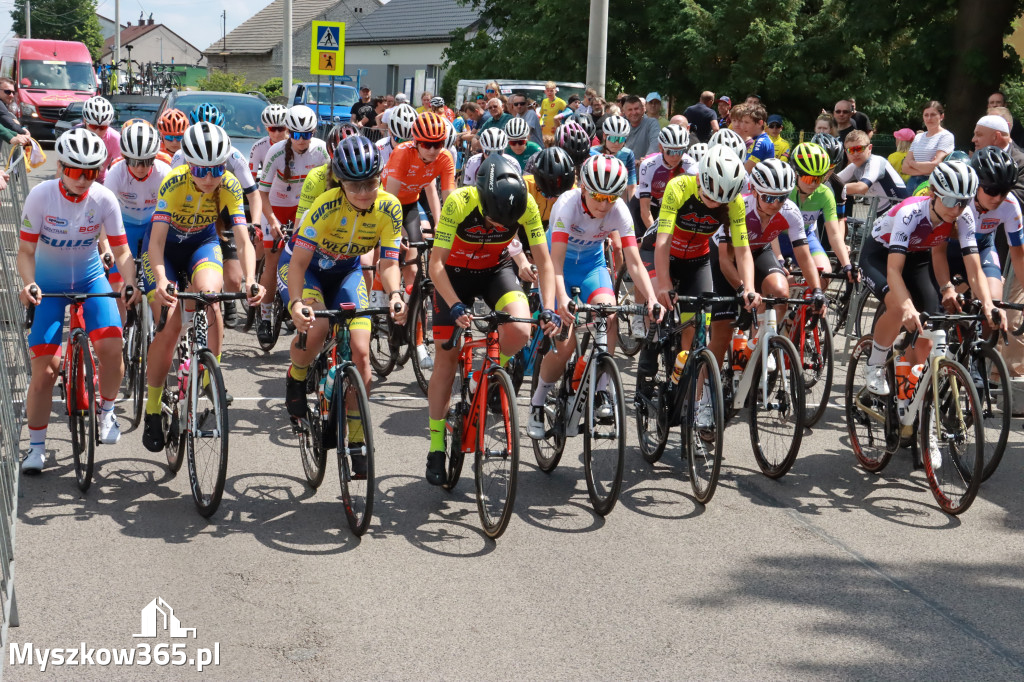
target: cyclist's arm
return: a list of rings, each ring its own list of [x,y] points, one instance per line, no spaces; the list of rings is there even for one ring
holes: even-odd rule
[[[428,205],[433,216],[435,216],[435,221],[433,226],[435,233],[440,220],[441,208],[441,200],[439,200],[437,188],[435,182],[429,182],[424,188]]]
[[[845,232],[842,225],[838,219],[825,220],[824,227],[829,239],[829,241],[835,253],[840,266],[844,267],[850,264],[849,250],[845,242]]]
[[[281,231],[281,223],[274,214],[270,201],[269,193],[263,190],[259,190],[261,210],[267,224],[271,231],[271,236],[275,239],[281,239],[283,235]]]
[[[564,263],[567,250],[567,242],[553,239],[550,249],[549,258],[552,273],[554,278],[557,303],[559,310],[564,313],[563,318],[568,314],[566,307],[570,299],[568,292],[565,285],[564,270]]]
[[[403,186],[401,182],[393,174],[385,180],[383,188],[384,191],[397,197],[399,194]]]
[[[263,192],[257,190],[257,185],[250,189],[245,195],[248,200],[250,218],[255,222],[258,222],[258,216],[262,215],[263,207]],[[269,204],[269,198],[266,203]]]
[[[911,299],[910,294],[903,279],[902,274],[907,256],[903,253],[890,251],[887,258],[887,283],[891,292],[894,296],[897,308],[901,308],[906,312],[917,312]],[[948,281],[948,264],[946,270],[946,278]]]
[[[656,298],[666,309],[671,308],[669,293],[674,289],[670,273],[670,253],[672,237],[671,233],[659,231],[656,238],[655,249],[655,266],[656,278],[659,284],[659,290],[656,294]]]
[[[451,251],[449,248],[442,247],[438,247],[435,241],[435,245],[431,250],[430,254],[429,271],[431,279],[435,287],[436,293],[448,304],[449,308],[460,301],[448,277],[444,264]]]
[[[156,285],[155,298],[162,306],[173,307],[176,298],[167,295],[166,288],[169,282],[166,275],[164,255],[167,234],[169,227],[168,223],[164,221],[154,221],[151,227],[148,254]]]
[[[297,310],[293,312],[292,307],[293,303],[303,300],[303,294],[306,272],[313,258],[314,251],[307,248],[294,248],[288,269],[287,287],[288,291],[288,299],[287,303],[288,311],[293,318],[299,314]]]
[[[644,293],[644,300],[653,303],[656,299],[656,295],[646,269],[639,254],[639,250],[636,245],[635,241],[630,244],[624,244],[623,249],[624,259],[632,280]]]
[[[237,223],[232,227],[235,240],[235,245],[238,252],[239,261],[242,267],[246,283],[256,283],[257,279],[255,274],[256,260],[254,247],[250,240],[248,227],[246,223]],[[250,292],[246,290],[246,294],[252,303],[253,298],[249,296]]]
[[[19,295],[23,304],[27,304],[29,300],[27,291],[29,286],[35,282],[35,256],[37,245],[37,241],[33,239],[26,239],[24,232],[19,241],[19,248],[16,261],[18,272],[23,282],[24,287],[22,291]],[[37,233],[34,237],[39,238]]]
[[[1020,246],[1015,246],[1011,245],[1009,248],[1009,253],[1015,276],[1019,284],[1024,288],[1024,245]]]

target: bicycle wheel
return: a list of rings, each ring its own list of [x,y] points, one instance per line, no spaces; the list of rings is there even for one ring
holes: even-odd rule
[[[725,420],[721,381],[715,356],[709,349],[703,348],[693,356],[691,380],[687,388],[686,413],[682,423],[682,458],[688,462],[691,486],[696,500],[707,505],[716,490],[722,459]]]
[[[406,325],[410,335],[409,344],[413,349],[411,355],[413,369],[419,386],[424,395],[427,395],[434,360],[435,348],[433,337],[432,318],[432,312],[427,308],[432,306],[426,297],[419,296],[414,308],[410,308],[410,318],[413,323]],[[422,343],[425,348],[429,362],[429,367],[424,367],[418,349],[418,343]]]
[[[136,316],[136,321],[131,327],[130,342],[126,339],[125,346],[129,348],[130,362],[126,364],[125,370],[128,377],[129,395],[132,400],[132,408],[130,424],[131,430],[136,430],[141,422],[147,397],[146,378],[146,370],[148,359],[149,329],[149,318],[147,309],[143,306]]]
[[[825,290],[828,301],[827,317],[830,329],[837,334],[845,334],[845,327],[852,298],[843,300],[847,285],[844,280],[830,279]]]
[[[594,397],[587,402],[583,458],[588,492],[595,510],[600,516],[605,516],[614,508],[621,486],[624,462],[626,425],[625,420],[624,393],[620,373],[611,356],[606,355],[598,358],[594,384],[590,388]],[[599,398],[612,408],[610,415],[602,418],[598,413]],[[599,396],[603,391],[605,398]]]
[[[187,385],[181,386],[177,377],[173,374],[169,374],[164,385],[161,408],[163,429],[165,436],[165,455],[167,459],[169,471],[174,475],[179,471],[185,458],[185,439],[182,435],[185,428],[185,399],[179,400],[179,396],[187,396]],[[182,363],[176,353],[172,367],[180,367]],[[187,382],[187,375],[183,375],[181,381]]]
[[[1012,412],[1012,390],[1007,366],[1001,354],[988,345],[983,344],[975,350],[972,358],[976,366],[978,377],[974,377],[979,399],[984,429],[984,466],[982,481],[988,480],[998,466],[1006,448]]]
[[[782,477],[791,467],[797,455],[803,434],[805,409],[803,379],[796,350],[790,340],[782,336],[775,336],[768,340],[768,355],[755,369],[749,403],[751,408],[750,435],[755,458],[763,473],[770,478]],[[765,378],[766,392],[761,391],[761,378]]]
[[[223,377],[215,357],[209,350],[204,348],[192,359],[185,410],[185,427],[182,433],[185,442],[191,488],[194,500],[200,514],[207,518],[215,513],[220,504],[224,489],[228,457],[228,417]],[[207,377],[209,384],[203,388]]]
[[[518,412],[510,378],[503,369],[495,367],[489,370],[487,394],[481,405],[484,414],[480,420],[481,438],[475,450],[475,475],[478,509],[483,529],[488,538],[496,539],[505,531],[512,513],[516,491],[519,459],[518,442]]]
[[[879,396],[868,391],[862,379],[863,369],[871,355],[873,336],[867,335],[858,342],[852,351],[848,365],[845,393],[845,416],[852,449],[861,466],[869,472],[878,473],[888,464],[896,449],[891,442],[887,444],[887,414],[889,423],[895,425],[891,396]]]
[[[68,381],[67,398],[73,454],[77,484],[81,491],[86,492],[91,485],[94,466],[95,449],[97,442],[97,419],[95,369],[87,335],[84,330],[78,329],[73,332],[70,344],[70,357],[68,365]]]
[[[449,400],[448,410],[446,414],[446,425],[448,441],[446,455],[446,480],[442,487],[446,490],[452,490],[459,481],[464,460],[464,453],[462,449],[462,434],[465,414],[464,413],[465,406],[462,401],[461,393],[464,379],[462,362],[459,360]]]
[[[257,322],[259,313],[259,304],[253,305],[249,305],[247,298],[239,301],[246,313],[245,321],[242,330],[244,332],[249,332]],[[262,257],[256,262],[255,275],[255,281],[259,282],[262,276],[265,261]],[[262,238],[261,234],[258,238],[251,230],[250,235],[251,239]],[[247,282],[243,284],[243,291],[247,291]]]
[[[315,490],[321,485],[325,474],[327,449],[324,445],[324,421],[321,408],[319,387],[327,372],[325,356],[321,354],[309,369],[305,385],[307,418],[305,424],[298,426],[300,456],[305,476],[311,488]]]
[[[355,536],[362,536],[367,530],[372,519],[374,491],[374,452],[372,426],[368,399],[362,378],[354,365],[346,364],[338,373],[334,399],[338,432],[338,466],[345,512],[349,526]]]
[[[834,357],[832,331],[825,317],[818,317],[817,322],[808,321],[805,326],[803,342],[798,349],[801,360],[805,393],[805,427],[813,427],[823,415],[828,405],[833,382],[834,366]],[[799,331],[794,328],[794,336],[799,339]]]
[[[386,377],[393,371],[397,361],[396,349],[391,343],[391,333],[392,329],[388,315],[372,315],[371,320],[371,331],[369,357],[371,365],[377,375],[382,379]]]
[[[934,497],[940,508],[952,515],[957,515],[970,508],[982,481],[984,462],[984,435],[979,398],[969,372],[959,363],[941,357],[938,362],[937,375],[938,392],[937,399],[931,381],[923,378],[918,390],[926,390],[921,406],[919,427],[920,445],[925,473]],[[938,418],[938,430],[935,422]]]
[[[258,341],[260,348],[265,352],[271,352],[277,343],[283,323],[284,311],[282,300],[279,292],[274,295],[270,320],[272,334],[268,341]],[[257,323],[257,327],[263,320],[262,310],[257,305],[256,319]]]
[[[620,313],[616,315],[618,336],[618,346],[622,353],[631,357],[639,352],[644,338],[634,336],[632,330],[632,324],[634,316]],[[614,292],[616,297],[617,305],[635,305],[634,285],[627,270],[623,268],[619,273],[614,285]]]
[[[641,455],[650,465],[659,461],[667,444],[670,429],[669,422],[669,412],[672,394],[669,389],[668,378],[664,361],[664,352],[658,351],[658,368],[651,385],[652,391],[650,397],[641,393],[639,380],[634,398],[635,425]]]
[[[563,453],[566,440],[566,400],[561,394],[561,382],[564,378],[552,386],[544,405],[546,434],[544,439],[537,440],[530,438],[538,468],[545,473],[551,473],[557,467]],[[541,363],[546,354],[538,352],[536,357],[532,376],[529,396],[531,400],[537,389],[540,379],[540,371]]]
[[[863,289],[857,292],[851,302],[851,306],[855,306],[854,311],[854,334],[859,338],[872,333],[874,324],[875,314],[879,307],[883,307],[885,304],[877,300],[872,292],[866,286]]]

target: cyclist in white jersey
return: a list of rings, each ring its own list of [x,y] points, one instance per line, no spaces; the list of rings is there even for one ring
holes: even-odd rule
[[[268,152],[271,146],[286,139],[288,132],[285,121],[288,109],[282,105],[272,104],[266,107],[261,114],[261,120],[267,131],[267,135],[259,139],[250,149],[249,160],[250,171],[255,177],[259,177]]]
[[[381,156],[382,163],[385,167],[391,154],[398,145],[412,139],[412,129],[417,117],[416,110],[404,103],[386,111],[381,121],[387,125],[389,135],[375,143]]]
[[[862,195],[870,197],[879,196],[877,211],[880,214],[910,195],[901,176],[884,157],[873,155],[870,139],[865,131],[851,131],[843,141],[850,163],[843,170],[836,173],[836,178],[843,183],[848,194]]]

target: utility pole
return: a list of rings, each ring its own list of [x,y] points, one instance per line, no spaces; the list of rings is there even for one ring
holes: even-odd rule
[[[282,92],[286,97],[290,97],[290,91],[292,83],[292,0],[284,0],[283,32],[282,53]]]
[[[114,19],[115,23],[114,42],[113,65],[114,73],[118,70],[120,61],[121,41],[120,8],[120,0],[114,0]]]
[[[26,36],[26,38],[31,39],[31,15],[30,0],[26,0],[25,7]]]
[[[226,10],[222,10],[222,50],[226,52]]]
[[[600,97],[605,97],[607,41],[609,5],[609,0],[591,0],[588,45],[588,55],[586,79],[587,85],[594,88]]]

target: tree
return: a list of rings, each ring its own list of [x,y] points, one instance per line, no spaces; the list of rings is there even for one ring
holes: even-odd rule
[[[93,61],[98,60],[103,50],[103,40],[101,28],[96,13],[97,4],[95,0],[31,0],[31,15],[32,37],[83,42],[89,48]],[[10,12],[14,32],[18,35],[24,36],[26,32],[25,17],[25,0],[15,0],[14,9]]]

